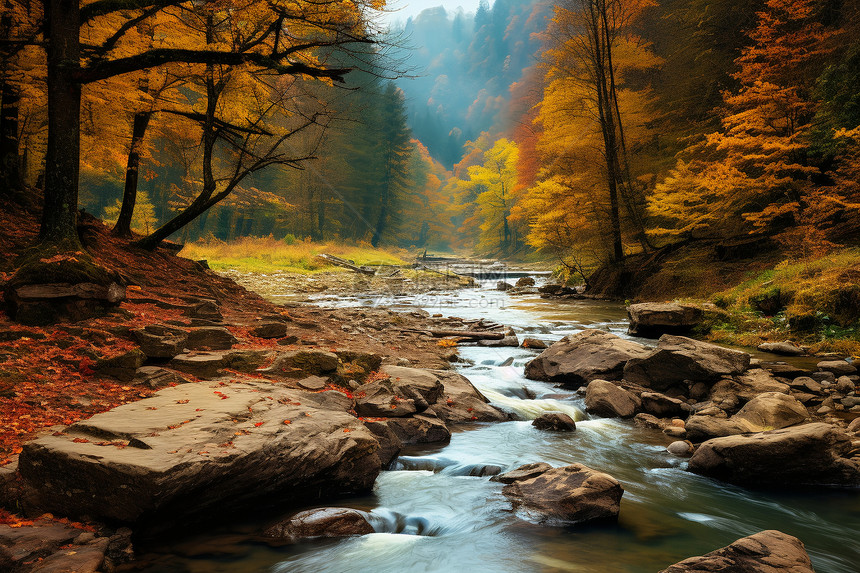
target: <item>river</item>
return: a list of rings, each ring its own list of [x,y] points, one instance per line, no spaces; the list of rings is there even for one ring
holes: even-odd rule
[[[661,432],[634,427],[631,421],[592,418],[585,414],[581,395],[522,377],[523,366],[536,352],[518,348],[461,347],[460,355],[468,361],[457,366],[497,407],[514,413],[523,420],[455,428],[449,445],[405,450],[393,470],[381,472],[371,496],[337,501],[334,505],[361,508],[376,516],[377,533],[347,539],[274,547],[253,540],[260,523],[235,524],[222,530],[152,548],[135,570],[168,573],[268,572],[275,573],[504,572],[653,573],[681,559],[711,551],[744,536],[766,529],[778,529],[802,539],[818,573],[857,573],[860,562],[860,496],[857,492],[825,489],[766,492],[732,486],[686,472],[686,462],[665,452],[668,440]],[[555,466],[579,462],[615,476],[625,488],[618,525],[565,528],[536,526],[519,518],[501,493],[502,485],[483,477],[464,476],[476,465],[498,465],[505,471],[529,462],[548,462]],[[470,318],[487,317],[513,327],[519,334],[552,341],[584,328],[601,328],[626,337],[626,315],[621,304],[596,301],[546,300],[531,296],[507,296],[485,284],[482,288],[413,297],[315,297],[312,302],[322,305],[385,305]],[[574,433],[555,433],[535,430],[528,421],[545,411],[565,411],[578,421]]]

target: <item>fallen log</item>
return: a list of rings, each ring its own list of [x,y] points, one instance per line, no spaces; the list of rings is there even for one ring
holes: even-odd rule
[[[326,261],[330,264],[348,269],[358,273],[372,276],[376,274],[376,270],[365,267],[358,266],[353,263],[352,262],[333,255],[323,253],[316,255],[316,257]]]
[[[459,337],[477,340],[500,340],[505,337],[504,333],[498,332],[472,331],[453,330],[409,329],[402,329],[401,332],[414,332],[427,335],[438,338],[447,337]]]
[[[445,272],[434,269],[425,265],[415,264],[414,268],[428,272],[434,273],[453,279],[467,279],[470,281],[474,282],[473,278],[467,275],[460,274],[449,270]]]

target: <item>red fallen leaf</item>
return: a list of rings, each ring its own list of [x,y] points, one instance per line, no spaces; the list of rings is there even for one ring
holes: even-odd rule
[[[264,422],[258,422],[253,425],[256,427],[258,427],[264,424]]]
[[[207,451],[201,451],[197,453],[200,455],[209,454],[209,452]]]
[[[226,395],[220,395],[220,399],[227,399],[230,398]]]
[[[91,442],[87,439],[81,438],[74,438],[72,441],[75,443],[87,443]]]
[[[291,420],[284,420],[283,424],[291,424]],[[309,416],[310,415],[306,413],[306,415],[307,415]]]
[[[345,433],[351,432],[353,430],[349,428],[346,428],[342,431]]]
[[[392,409],[396,409],[397,407],[397,405],[395,404],[391,404],[390,407]]]
[[[195,411],[202,411],[205,409],[200,408],[196,408]]]
[[[452,399],[448,399],[446,402],[449,406],[454,404],[454,401]]]
[[[468,407],[470,408],[467,408],[467,412],[471,412],[469,413],[473,412],[473,408],[472,407]]]
[[[476,421],[479,419],[475,416],[472,416],[471,419],[472,421]]]
[[[157,410],[157,407],[149,406],[151,407],[146,407],[146,410]]]
[[[181,400],[176,400],[175,402],[178,404],[185,404],[189,403],[189,399],[183,399]]]

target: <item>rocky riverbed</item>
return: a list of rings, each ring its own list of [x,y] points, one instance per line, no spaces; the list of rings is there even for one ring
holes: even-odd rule
[[[506,485],[497,492],[522,521],[542,528],[623,521],[630,505],[622,497],[628,486],[641,496],[627,474],[612,475],[598,465],[547,460],[513,467],[490,463],[455,465],[409,459],[410,447],[440,447],[469,428],[535,418],[534,432],[580,440],[590,431],[576,410],[555,397],[538,398],[524,386],[522,404],[477,386],[451,368],[470,360],[472,344],[510,348],[520,343],[516,334],[490,318],[457,318],[416,309],[401,313],[371,305],[327,309],[308,306],[274,306],[251,297],[247,303],[195,297],[180,300],[151,288],[130,293],[125,308],[138,318],[151,308],[149,319],[107,331],[129,343],[122,353],[95,361],[92,377],[115,380],[148,391],[135,401],[65,426],[54,426],[24,444],[19,458],[1,468],[0,492],[4,505],[24,512],[0,527],[0,565],[11,571],[109,571],[134,557],[131,529],[140,538],[157,538],[166,531],[240,518],[248,512],[282,514],[290,507],[318,506],[256,532],[260,539],[275,544],[385,532],[435,535],[432,523],[405,514],[387,518],[355,508],[318,509],[343,496],[368,493],[385,469],[427,470],[488,481],[491,476]],[[748,354],[676,335],[664,335],[652,346],[592,328],[564,337],[522,364],[526,375],[560,391],[580,392],[593,419],[633,418],[635,425],[656,428],[671,455],[689,456],[689,471],[747,487],[860,487],[860,422],[855,422],[857,373],[847,360],[824,360],[815,371],[759,363]],[[710,553],[672,565],[667,571],[698,571],[743,559],[748,571],[813,570],[800,540],[781,532],[762,531]],[[546,344],[539,336],[523,347]],[[105,328],[98,322],[81,328]]]

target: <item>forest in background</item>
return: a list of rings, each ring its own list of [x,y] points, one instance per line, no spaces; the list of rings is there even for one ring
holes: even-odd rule
[[[307,60],[356,68],[342,85],[299,74],[276,82],[238,66],[205,68],[180,61],[85,82],[81,116],[81,208],[111,222],[119,217],[130,171],[139,191],[130,227],[148,235],[208,194],[207,207],[172,236],[180,242],[210,237],[228,241],[244,236],[347,241],[508,257],[542,256],[561,262],[571,275],[669,245],[699,240],[747,243],[753,249],[781,248],[790,256],[806,256],[856,241],[860,204],[860,7],[845,0],[570,0],[560,3],[497,0],[491,7],[484,1],[475,14],[429,9],[389,33],[380,48],[340,53],[332,42],[308,49]],[[44,57],[37,46],[10,43],[4,54],[2,157],[7,188],[42,186],[47,123]],[[119,11],[109,14],[110,24],[123,30],[122,43],[109,50],[242,42],[242,37],[226,23],[205,22],[202,15]],[[0,33],[7,40],[37,33],[39,15],[29,3],[6,2]],[[368,13],[345,10],[341,18],[366,31]],[[82,28],[84,43],[112,42],[102,29]],[[251,158],[264,159],[237,179],[230,170]],[[261,150],[278,134],[289,134],[268,157]],[[254,18],[253,3],[235,3]]]

